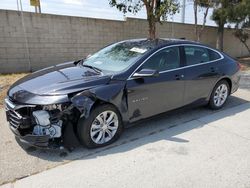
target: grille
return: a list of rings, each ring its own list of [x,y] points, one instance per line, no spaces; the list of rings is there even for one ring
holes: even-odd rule
[[[14,127],[15,129],[19,128],[20,124],[21,126],[22,120],[22,116],[18,113],[14,111],[10,110],[8,112],[9,117],[9,121],[10,125]]]
[[[24,109],[29,109],[25,106],[21,105],[17,105],[12,102],[8,99],[5,99],[5,107],[7,119],[9,122],[10,126],[11,126],[15,129],[17,129],[21,127],[27,126],[30,123],[27,120],[27,115],[29,114],[25,114],[25,116],[18,111],[22,111]]]

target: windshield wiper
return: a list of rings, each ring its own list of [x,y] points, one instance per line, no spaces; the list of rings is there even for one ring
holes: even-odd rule
[[[88,68],[92,69],[98,73],[101,73],[102,71],[102,70],[93,66],[84,64],[82,63],[81,65]]]
[[[89,65],[84,64],[85,59],[81,59],[74,62],[75,65],[77,65],[77,64],[81,66],[89,68],[94,70],[95,72],[100,73],[102,72],[102,70],[96,67]]]

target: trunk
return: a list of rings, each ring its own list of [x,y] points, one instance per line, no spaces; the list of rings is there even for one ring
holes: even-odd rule
[[[154,6],[156,6],[156,0],[151,1],[143,0],[144,3],[146,7],[147,15],[147,19],[149,28],[148,32],[149,34],[149,38],[150,40],[154,40],[156,37],[156,24],[154,14]]]
[[[148,20],[149,26],[149,38],[150,40],[154,40],[156,37],[156,23],[154,21],[150,20]]]
[[[205,27],[206,23],[206,21],[208,13],[209,7],[207,7],[205,12],[204,15],[203,20],[203,24],[198,34],[197,42],[198,41],[200,41],[201,37]]]
[[[194,2],[194,6],[193,4],[194,8],[193,6],[194,10],[194,14],[195,26],[195,40],[199,41],[198,40],[198,27],[197,22],[198,18],[197,20],[197,14],[198,6],[196,0]]]
[[[223,51],[223,43],[224,29],[224,23],[221,23],[221,21],[218,25],[217,37],[216,48],[222,51]]]

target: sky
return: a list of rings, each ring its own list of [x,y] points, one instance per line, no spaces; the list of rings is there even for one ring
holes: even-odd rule
[[[85,17],[98,18],[116,20],[124,20],[125,16],[114,7],[110,7],[109,0],[40,0],[42,13],[74,16]],[[185,23],[194,23],[193,6],[191,0],[186,0],[185,17]],[[17,2],[20,2],[20,0],[0,0],[0,9],[17,10]],[[35,12],[35,8],[30,5],[30,0],[21,0],[22,4],[23,11]],[[146,19],[146,12],[144,8],[135,15],[130,13],[126,14],[126,17],[130,17],[137,18]],[[182,7],[181,5],[180,13],[174,14],[176,15],[168,17],[168,21],[179,22],[182,21],[181,17]],[[216,24],[210,19],[212,12],[210,9],[209,13],[207,23],[206,25],[215,26]],[[203,13],[204,12],[200,11],[198,17],[198,24],[202,24]],[[20,5],[19,8],[20,10]]]

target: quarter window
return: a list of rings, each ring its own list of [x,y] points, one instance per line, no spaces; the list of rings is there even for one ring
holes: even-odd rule
[[[221,57],[217,52],[210,50],[209,51],[210,61],[212,61],[220,59]]]
[[[179,47],[169,47],[158,52],[151,57],[142,65],[141,69],[149,69],[158,70],[159,72],[173,69],[181,67],[180,66],[180,58]]]
[[[193,65],[201,63],[204,63],[210,61],[208,49],[200,47],[192,46],[184,46],[184,49],[186,57],[186,61],[187,65]]]

